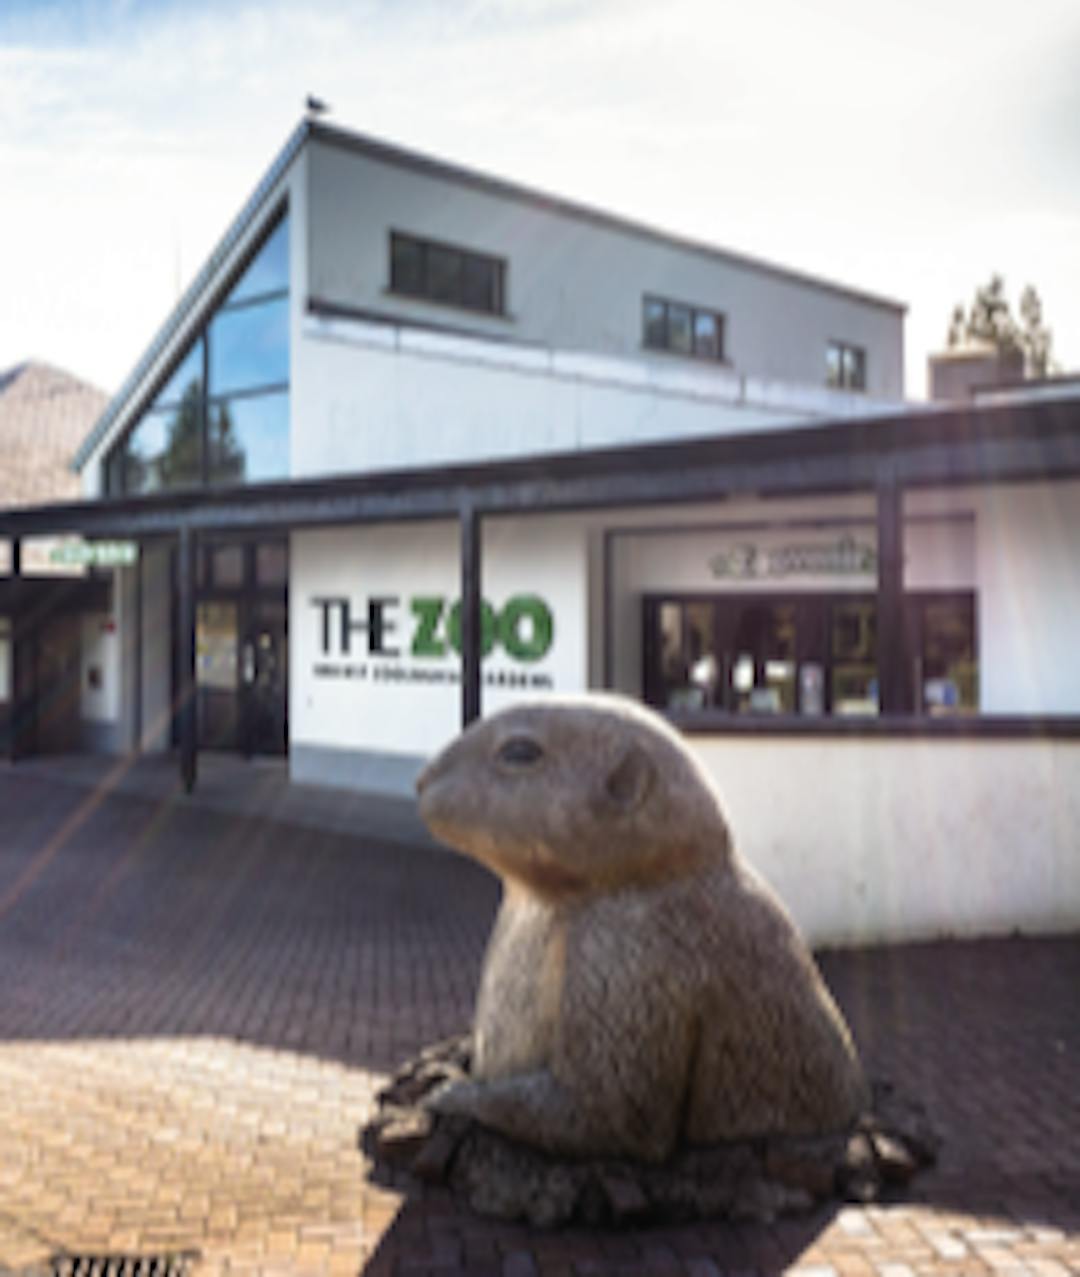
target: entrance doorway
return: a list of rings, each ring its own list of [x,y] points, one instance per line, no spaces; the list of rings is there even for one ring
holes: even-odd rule
[[[80,617],[67,614],[53,617],[41,627],[36,644],[35,690],[36,694],[36,752],[40,754],[63,754],[76,752],[80,745],[80,656],[81,650]]]
[[[201,547],[197,564],[196,630],[196,707],[198,748],[202,750],[233,751],[248,755],[284,755],[287,751],[288,655],[287,542],[283,541],[210,543]]]
[[[288,660],[287,607],[284,602],[258,600],[252,610],[244,658],[248,668],[249,717],[248,726],[251,742],[251,753],[284,755],[287,750],[287,682]]]

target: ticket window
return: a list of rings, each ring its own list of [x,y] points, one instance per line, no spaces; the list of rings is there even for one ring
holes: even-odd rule
[[[912,599],[908,614],[909,648],[912,652],[916,712],[936,717],[977,712],[979,699],[975,600],[972,594],[958,595],[925,595]]]
[[[877,603],[874,595],[852,593],[829,595],[644,597],[644,690],[646,702],[658,708],[681,713],[712,709],[743,715],[874,716],[880,712],[877,661]],[[908,705],[918,713],[934,715],[974,712],[978,705],[978,670],[974,594],[913,594],[906,597],[902,660],[910,672],[907,690]]]
[[[832,713],[840,715],[873,715],[878,713],[879,705],[878,692],[876,624],[877,608],[874,599],[834,600],[830,606],[829,661],[830,691],[829,699]]]
[[[715,610],[711,602],[662,602],[655,608],[654,633],[658,641],[657,659],[650,673],[650,680],[661,703],[667,708],[678,710],[693,710],[716,707],[719,703],[721,668],[715,633]]]
[[[644,685],[646,703],[677,712],[717,709],[740,714],[788,714],[823,711],[825,662],[820,651],[820,617],[801,600],[750,598],[739,600],[704,597],[676,599],[646,599],[644,644],[645,656]]]

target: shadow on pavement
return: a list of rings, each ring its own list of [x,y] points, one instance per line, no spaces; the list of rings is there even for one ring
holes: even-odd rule
[[[3,1043],[80,1042],[89,1039],[224,1038],[360,1069],[384,1072],[421,1046],[465,1027],[499,890],[493,879],[453,855],[381,841],[360,827],[348,835],[266,819],[256,811],[217,811],[191,805],[175,795],[151,800],[55,782],[17,769],[0,769],[0,1034]],[[864,1267],[924,1247],[934,1229],[945,1239],[933,1263],[962,1262],[994,1267],[976,1254],[1030,1245],[1040,1228],[1054,1257],[1055,1237],[1080,1235],[1080,936],[911,945],[823,954],[822,968],[852,1024],[869,1070],[925,1103],[945,1141],[939,1169],[916,1184],[903,1209],[832,1210],[765,1227],[712,1224],[611,1235],[534,1232],[473,1219],[441,1191],[409,1197],[383,1235],[366,1272],[457,1267],[461,1271],[687,1272],[704,1277],[718,1268],[775,1271],[799,1260],[844,1269],[835,1256],[853,1253]]]
[[[466,1024],[499,888],[486,874],[453,854],[371,840],[361,828],[352,837],[235,813],[192,807],[179,798],[153,802],[64,785],[9,771],[0,773],[0,969],[0,1038],[9,1041],[211,1035],[310,1054],[366,1069],[386,1069],[424,1040],[459,1031]]]

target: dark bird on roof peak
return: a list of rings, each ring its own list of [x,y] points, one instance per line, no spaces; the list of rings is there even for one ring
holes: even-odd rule
[[[313,115],[319,115],[327,113],[330,109],[328,104],[322,99],[309,93],[306,98],[306,110]]]

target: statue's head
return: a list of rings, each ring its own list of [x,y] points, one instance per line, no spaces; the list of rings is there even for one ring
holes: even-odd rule
[[[652,883],[686,873],[709,861],[723,863],[731,856],[729,837],[716,789],[676,732],[661,718],[628,699],[609,695],[551,698],[514,706],[472,725],[431,762],[417,781],[421,817],[437,837],[509,879],[543,894],[572,896],[634,883]]]

